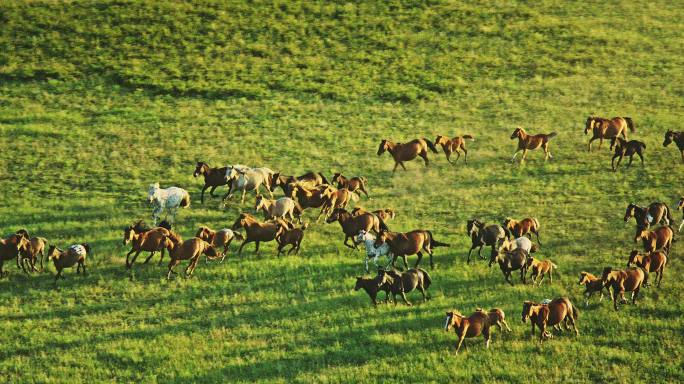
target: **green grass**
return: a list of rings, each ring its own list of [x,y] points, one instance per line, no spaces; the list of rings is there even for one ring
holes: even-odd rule
[[[628,202],[674,201],[682,192],[679,153],[661,146],[663,131],[680,128],[684,77],[682,8],[669,2],[556,3],[414,1],[362,3],[218,2],[185,3],[12,1],[0,4],[0,189],[0,234],[24,227],[60,246],[87,240],[94,248],[88,278],[69,271],[56,289],[50,273],[25,276],[10,262],[5,265],[11,276],[0,282],[0,375],[13,382],[254,382],[447,382],[542,382],[684,382],[683,311],[681,244],[676,242],[661,289],[644,289],[638,306],[623,306],[617,314],[607,302],[584,307],[576,276],[581,269],[597,273],[606,265],[625,266],[634,228],[621,219]],[[165,267],[137,265],[132,275],[124,269],[123,226],[150,215],[145,199],[148,183],[182,186],[192,192],[193,205],[178,215],[178,230],[187,238],[202,224],[217,228],[230,226],[241,211],[254,207],[234,200],[223,210],[216,198],[199,205],[200,181],[190,176],[198,159],[214,165],[236,163],[265,166],[294,175],[310,170],[367,176],[372,200],[358,203],[367,208],[394,207],[398,212],[392,230],[429,229],[452,247],[437,249],[430,302],[373,308],[365,294],[351,289],[362,270],[361,253],[348,255],[338,224],[314,224],[307,232],[300,256],[275,258],[275,244],[264,244],[260,258],[249,245],[240,259],[232,253],[224,264],[200,264],[191,279],[164,280]],[[560,265],[560,277],[542,288],[505,284],[499,270],[478,261],[466,267],[465,221],[471,217],[500,222],[505,216],[539,218],[544,246],[539,255]],[[608,148],[587,154],[583,120],[590,114],[633,116],[638,128],[633,137],[647,142],[646,166],[610,172]],[[416,160],[393,176],[391,158],[374,155],[381,137],[397,140],[467,133],[474,135],[468,167],[448,165],[443,155],[429,154],[433,165],[427,170]],[[528,337],[529,327],[520,323],[521,302],[567,295],[580,306],[579,339],[562,333],[541,347]],[[444,311],[455,308],[468,313],[478,306],[503,308],[514,333],[495,332],[490,351],[484,350],[482,339],[468,340],[469,351],[454,355],[455,335],[443,332]],[[509,164],[515,145],[508,137],[518,124],[533,132],[559,132],[550,145],[554,159],[544,164],[541,153],[531,152],[524,167]]]

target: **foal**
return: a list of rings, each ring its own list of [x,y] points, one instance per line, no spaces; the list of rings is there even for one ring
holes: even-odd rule
[[[642,168],[644,165],[644,161],[643,154],[646,148],[646,144],[637,140],[630,140],[629,142],[622,138],[614,137],[611,141],[611,145],[615,144],[615,151],[611,161],[611,166],[613,171],[617,171],[616,170],[624,156],[629,156],[630,159],[627,167],[630,167],[632,163],[634,155],[636,154],[641,158]],[[616,165],[614,162],[617,157],[619,159]]]
[[[664,148],[674,141],[680,151],[681,155],[682,163],[684,163],[684,132],[675,132],[669,129],[665,134],[665,138],[663,144]]]
[[[558,134],[554,132],[547,134],[528,135],[522,128],[518,127],[513,132],[510,138],[513,139],[518,139],[518,147],[512,158],[511,162],[514,162],[518,152],[523,151],[520,163],[522,164],[526,157],[528,150],[534,150],[541,147],[545,153],[545,161],[552,157],[552,156],[548,148],[549,140]]]
[[[364,193],[368,199],[369,195],[366,189],[367,181],[366,177],[360,176],[356,176],[348,179],[340,173],[335,173],[332,180],[337,183],[337,189],[347,188],[351,192],[355,192],[360,196],[360,191]]]
[[[454,164],[457,162],[461,155],[460,150],[464,151],[464,161],[467,166],[467,150],[465,146],[465,140],[468,139],[474,141],[474,137],[470,135],[457,136],[450,139],[446,136],[438,135],[435,140],[435,145],[440,145],[444,152],[449,163]],[[451,154],[455,152],[457,154],[457,158],[453,163],[450,159]]]
[[[585,290],[583,294],[585,297],[585,306],[589,306],[589,299],[594,293],[599,292],[600,294],[599,301],[603,300],[603,293],[604,287],[602,279],[588,272],[582,271],[579,276],[579,285],[585,285]],[[610,289],[607,289],[609,295],[611,294]]]
[[[399,164],[405,171],[406,169],[403,162],[412,160],[419,156],[423,159],[426,167],[429,167],[429,161],[427,156],[428,152],[428,148],[437,154],[438,152],[434,144],[428,138],[423,138],[421,139],[415,139],[407,143],[394,143],[387,139],[383,139],[380,144],[377,153],[378,157],[386,151],[391,154],[395,162],[393,173],[394,174]]]

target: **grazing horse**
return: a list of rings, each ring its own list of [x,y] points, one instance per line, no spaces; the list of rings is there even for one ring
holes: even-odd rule
[[[244,204],[245,196],[247,191],[254,191],[258,196],[260,193],[260,188],[263,184],[272,199],[273,195],[270,189],[270,182],[273,171],[267,168],[256,168],[245,170],[239,170],[233,167],[228,169],[226,176],[227,179],[230,183],[229,191],[224,195],[223,199],[224,201],[232,196],[233,191],[242,191],[242,195],[241,204]]]
[[[636,304],[636,299],[643,283],[645,278],[645,275],[643,270],[639,268],[629,268],[623,271],[614,271],[610,266],[603,269],[602,277],[603,285],[604,287],[612,288],[611,298],[613,298],[614,308],[616,311],[618,310],[617,301],[619,294],[622,304],[626,304],[626,300],[624,296],[625,291],[632,292],[632,304]]]
[[[454,164],[460,159],[461,155],[460,149],[464,154],[464,161],[467,166],[467,154],[468,152],[465,146],[465,140],[468,139],[474,141],[474,137],[470,135],[457,136],[450,139],[446,136],[438,135],[435,140],[434,144],[441,146],[444,152],[449,163]],[[456,159],[453,163],[450,159],[451,154],[455,152],[457,155]]]
[[[643,228],[649,228],[651,224],[657,224],[670,225],[674,223],[674,221],[669,208],[665,203],[659,202],[653,202],[647,207],[641,207],[633,203],[630,203],[627,208],[624,217],[624,221],[627,222],[630,218],[634,217],[638,227]]]
[[[631,118],[627,117],[615,117],[612,119],[607,119],[599,117],[589,116],[586,121],[584,133],[588,134],[589,130],[592,130],[593,135],[588,144],[588,150],[591,151],[591,144],[594,140],[599,139],[599,150],[604,139],[612,139],[620,135],[622,135],[625,140],[627,139],[626,132],[628,126],[631,132],[635,132],[635,127]],[[612,151],[613,145],[612,141],[610,148]]]
[[[526,218],[520,221],[515,220],[511,218],[506,218],[503,223],[503,226],[507,232],[507,234],[512,234],[516,239],[525,235],[531,237],[530,233],[534,233],[540,246],[542,245],[538,234],[540,227],[539,221],[534,217],[532,218]]]
[[[380,144],[377,153],[378,157],[386,151],[391,154],[395,162],[393,173],[394,174],[399,164],[405,171],[406,169],[403,162],[412,160],[419,156],[423,159],[426,167],[429,167],[429,161],[427,156],[428,152],[428,148],[437,154],[438,152],[434,144],[427,138],[415,139],[407,143],[393,143],[391,140],[383,139]]]
[[[228,180],[225,177],[228,167],[212,168],[205,162],[197,162],[195,170],[193,174],[195,178],[201,175],[204,177],[204,185],[201,191],[201,202],[203,205],[204,199],[204,194],[207,189],[211,187],[209,193],[211,197],[215,197],[214,192],[217,187],[228,184]]]
[[[641,239],[646,252],[653,252],[659,249],[662,249],[669,254],[673,240],[674,232],[669,226],[662,226],[653,231],[643,228],[638,228],[634,241],[636,242]]]
[[[646,273],[644,281],[644,286],[648,286],[649,273],[656,273],[656,278],[657,286],[660,287],[664,270],[667,263],[667,257],[665,253],[660,251],[654,252],[644,255],[639,253],[637,250],[633,250],[630,255],[628,260],[627,267],[635,265],[643,269]]]
[[[675,132],[669,129],[665,134],[664,143],[663,141],[663,146],[666,147],[674,141],[680,151],[681,155],[682,163],[684,163],[684,132]]]
[[[502,244],[506,237],[506,233],[503,227],[497,224],[494,224],[487,226],[482,222],[476,219],[467,220],[467,233],[471,238],[472,243],[468,255],[467,263],[469,263],[472,250],[479,247],[478,252],[479,257],[482,258],[481,251],[483,246],[491,246],[491,253],[495,253],[495,247],[498,247]]]
[[[568,322],[573,326],[576,336],[580,336],[577,328],[576,321],[579,315],[579,311],[566,296],[552,300],[547,304],[540,304],[530,301],[524,301],[522,311],[522,322],[526,322],[529,318],[532,325],[531,334],[534,338],[535,325],[539,327],[540,331],[540,337],[539,342],[541,343],[547,338],[551,338],[551,333],[547,331],[547,327],[559,326],[562,321],[568,331],[570,329]]]
[[[421,229],[405,233],[391,232],[384,230],[380,232],[376,240],[375,245],[380,246],[385,243],[389,244],[391,252],[394,255],[392,261],[394,267],[397,257],[401,256],[403,260],[405,268],[409,269],[406,256],[416,254],[418,258],[414,266],[416,269],[423,256],[421,250],[428,253],[431,268],[434,268],[432,248],[442,246],[448,248],[449,244],[436,241],[430,231]]]
[[[405,294],[410,292],[416,289],[421,292],[423,298],[423,302],[427,302],[426,291],[432,283],[431,278],[427,272],[420,268],[400,272],[395,270],[387,271],[383,269],[378,269],[378,274],[389,276],[388,283],[394,304],[397,305],[396,295],[399,294],[406,305],[411,306],[413,305],[407,299]]]
[[[364,193],[368,199],[369,196],[366,187],[368,182],[366,177],[360,176],[356,176],[351,178],[347,178],[340,173],[335,173],[332,180],[337,183],[337,188],[341,189],[345,188],[352,192],[356,193],[360,196],[360,191]]]
[[[678,229],[678,230],[680,233],[683,225],[684,227],[684,196],[681,196],[677,204],[677,210],[682,210],[683,215],[682,220]]]
[[[489,348],[491,337],[491,333],[490,329],[492,324],[488,313],[480,310],[477,310],[467,318],[455,309],[446,313],[445,331],[448,332],[453,328],[458,338],[456,346],[456,353],[459,352],[465,338],[473,338],[481,335],[484,336],[486,348]]]
[[[161,189],[159,183],[154,183],[149,186],[148,193],[148,201],[154,207],[152,217],[155,225],[161,213],[166,209],[172,216],[172,222],[175,221],[176,212],[178,208],[186,208],[190,206],[190,195],[186,190],[176,187],[172,187]]]
[[[554,132],[547,134],[528,135],[522,128],[519,127],[515,129],[510,137],[512,140],[518,138],[518,144],[517,149],[512,158],[511,162],[514,162],[517,155],[520,151],[523,151],[520,163],[522,164],[526,157],[528,150],[534,150],[541,147],[545,153],[545,162],[549,158],[553,158],[548,148],[548,145],[551,138],[555,137],[558,133]]]
[[[630,140],[629,142],[622,138],[616,137],[611,140],[611,145],[615,144],[615,151],[611,161],[611,166],[613,171],[616,171],[621,161],[625,156],[629,156],[630,160],[627,166],[629,168],[632,163],[634,155],[636,154],[641,158],[642,168],[644,165],[644,161],[643,154],[646,148],[646,144],[637,140]],[[614,162],[617,157],[618,161],[616,165]]]

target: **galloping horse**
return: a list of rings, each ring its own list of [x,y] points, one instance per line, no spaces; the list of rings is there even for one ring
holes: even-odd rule
[[[607,119],[599,117],[589,116],[586,121],[584,133],[588,134],[588,130],[592,130],[593,134],[592,138],[588,141],[588,148],[591,152],[591,144],[594,140],[599,139],[599,150],[604,139],[611,139],[621,135],[627,140],[626,131],[628,127],[633,134],[635,131],[635,127],[631,117],[615,117],[611,119]],[[612,151],[613,146],[612,142],[610,148]]]
[[[435,140],[435,145],[441,145],[448,161],[448,162],[453,164],[459,159],[461,155],[460,150],[464,151],[464,161],[467,166],[467,150],[465,146],[465,138],[473,141],[475,140],[473,136],[469,135],[457,136],[450,139],[446,136],[438,135]],[[452,163],[450,157],[453,152],[457,153],[457,159]]]
[[[393,143],[391,140],[383,139],[380,144],[377,153],[378,156],[382,155],[386,150],[390,153],[395,161],[395,165],[393,169],[393,174],[399,165],[405,170],[407,170],[402,162],[412,160],[419,156],[423,159],[426,167],[429,167],[429,161],[427,156],[428,152],[428,148],[437,154],[438,152],[434,144],[426,138],[415,139],[407,143]]]
[[[684,163],[684,132],[675,132],[669,129],[665,134],[665,138],[663,144],[664,147],[666,147],[674,141],[681,153],[682,163]]]
[[[656,224],[660,223],[668,226],[674,224],[674,220],[672,216],[669,208],[665,203],[659,202],[653,202],[647,207],[641,207],[633,203],[630,203],[627,208],[624,217],[624,221],[627,222],[632,217],[634,217],[638,227],[643,228],[649,228],[651,224]]]
[[[510,162],[514,162],[518,152],[523,151],[522,157],[520,163],[522,164],[526,157],[528,150],[534,150],[542,147],[545,153],[545,161],[552,156],[548,148],[549,140],[558,134],[554,132],[547,134],[528,135],[522,128],[519,127],[515,129],[510,137],[512,140],[518,138],[518,147]]]
[[[644,152],[646,148],[646,143],[636,140],[632,140],[628,141],[622,138],[615,137],[611,139],[611,148],[615,146],[614,155],[611,160],[611,166],[613,171],[617,171],[616,170],[624,156],[629,156],[630,159],[627,167],[630,167],[634,156],[636,154],[641,158],[642,168],[644,165],[643,151]],[[618,159],[617,165],[613,163],[617,157]]]
[[[190,206],[190,195],[186,190],[176,187],[172,187],[161,189],[159,183],[154,183],[149,186],[148,193],[148,202],[154,206],[152,217],[155,225],[156,225],[158,218],[165,208],[172,216],[172,223],[175,219],[176,213],[179,207],[186,208]]]

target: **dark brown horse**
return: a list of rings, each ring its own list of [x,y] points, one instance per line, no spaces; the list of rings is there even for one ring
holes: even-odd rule
[[[503,227],[497,224],[487,225],[477,219],[472,219],[467,221],[467,233],[471,240],[471,247],[468,254],[467,263],[469,263],[472,250],[479,247],[478,254],[482,259],[481,251],[483,246],[491,246],[491,254],[495,254],[495,249],[502,245],[506,237],[506,233]]]
[[[510,279],[513,270],[520,270],[521,280],[526,285],[527,262],[528,256],[528,252],[520,248],[517,248],[511,251],[499,253],[498,251],[494,251],[490,259],[489,264],[490,268],[494,262],[498,263],[506,281],[512,286],[514,285]]]
[[[639,156],[643,167],[644,165],[644,160],[643,155],[646,148],[646,144],[637,140],[633,140],[627,141],[623,138],[615,137],[611,140],[611,146],[615,144],[615,149],[614,154],[611,160],[611,166],[613,171],[615,171],[624,157],[628,155],[630,159],[627,167],[631,166],[635,154]],[[614,164],[616,157],[618,160],[617,164]]]
[[[474,141],[474,137],[470,135],[457,136],[450,139],[446,136],[438,135],[435,140],[435,145],[440,145],[444,152],[449,163],[455,164],[461,156],[461,150],[464,154],[464,161],[467,166],[467,150],[465,146],[465,140],[468,139]],[[457,154],[457,158],[453,163],[450,159],[451,154],[455,152]]]
[[[663,146],[666,147],[674,141],[680,151],[682,163],[684,163],[684,132],[675,132],[669,129],[665,134],[664,143],[663,141]]]
[[[560,325],[562,321],[568,331],[570,328],[568,322],[573,327],[577,336],[579,335],[576,323],[579,314],[578,310],[566,296],[552,300],[547,304],[540,304],[530,301],[524,301],[522,311],[522,322],[526,322],[529,318],[532,324],[531,335],[534,336],[535,325],[539,327],[540,331],[540,335],[539,342],[541,343],[547,338],[551,338],[551,333],[547,331],[547,327]]]
[[[331,223],[337,221],[339,222],[345,235],[344,244],[346,246],[353,249],[357,249],[357,245],[354,240],[354,237],[362,230],[366,232],[374,231],[375,233],[379,233],[383,228],[386,229],[386,225],[376,216],[370,213],[365,213],[354,217],[352,214],[341,208],[338,208],[333,211],[326,221],[327,223]],[[352,246],[347,242],[351,239],[352,241]]]
[[[236,230],[240,228],[244,228],[246,233],[245,238],[238,250],[238,255],[240,255],[244,246],[254,241],[256,246],[255,252],[259,255],[259,246],[261,242],[269,242],[275,240],[279,224],[284,226],[289,229],[294,228],[291,224],[283,220],[277,218],[275,222],[261,222],[253,216],[247,213],[241,213],[234,223],[231,229]]]
[[[684,196],[681,196],[677,204],[677,210],[682,210],[683,215],[682,220],[678,229],[678,231],[682,232],[681,231],[683,225],[684,227]]]
[[[212,168],[205,162],[197,162],[196,168],[193,174],[194,178],[202,174],[204,178],[204,185],[201,192],[201,204],[204,200],[204,194],[206,190],[211,187],[209,193],[211,197],[215,197],[214,192],[217,187],[229,184],[226,175],[228,167]]]
[[[669,208],[665,203],[659,202],[653,202],[647,207],[641,207],[633,203],[630,203],[627,208],[624,217],[624,221],[627,222],[630,218],[634,217],[638,227],[645,228],[649,228],[651,224],[658,224],[669,225],[674,224],[674,220],[672,216]]]
[[[19,259],[20,252],[24,252],[28,250],[30,241],[22,232],[17,234],[14,234],[5,239],[0,239],[0,278],[7,276],[8,272],[2,270],[5,261],[16,260],[18,269],[22,267],[19,265],[20,257]]]
[[[511,162],[514,162],[517,155],[520,151],[523,151],[520,163],[522,164],[526,157],[528,150],[534,150],[541,147],[545,153],[545,161],[552,157],[552,156],[548,148],[549,140],[558,134],[554,132],[547,134],[528,135],[522,128],[519,127],[515,129],[510,137],[512,140],[518,138],[518,144],[517,149],[512,158]]]
[[[627,117],[615,117],[612,119],[607,119],[599,117],[589,116],[586,121],[584,133],[588,134],[589,130],[592,130],[593,135],[588,144],[589,151],[591,151],[591,143],[598,138],[600,141],[599,146],[599,150],[604,139],[612,139],[617,136],[622,135],[625,140],[627,139],[626,131],[628,127],[631,132],[635,132],[635,127],[631,118]],[[610,148],[612,151],[613,145],[612,141]]]
[[[366,178],[362,176],[356,176],[351,178],[347,178],[340,173],[335,173],[332,180],[337,183],[337,188],[341,189],[345,188],[352,192],[356,193],[360,196],[360,191],[364,193],[368,199],[367,185],[368,182]]]
[[[375,242],[376,247],[380,246],[384,243],[389,244],[392,255],[393,253],[392,266],[394,266],[398,257],[401,256],[403,260],[405,268],[408,269],[408,265],[406,256],[416,254],[418,258],[414,266],[416,269],[423,256],[421,251],[425,251],[429,256],[431,268],[434,268],[432,248],[442,246],[448,248],[449,244],[436,241],[432,235],[431,231],[419,229],[405,233],[381,231]]]
[[[393,173],[394,173],[399,165],[405,170],[407,170],[402,162],[412,160],[419,156],[423,159],[426,167],[429,167],[429,161],[427,155],[429,149],[438,154],[438,152],[434,144],[427,138],[420,139],[415,139],[407,143],[394,143],[387,139],[383,139],[380,144],[377,153],[378,157],[386,151],[391,154],[395,162]]]

